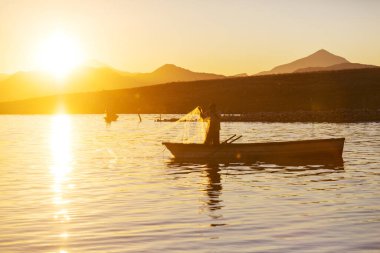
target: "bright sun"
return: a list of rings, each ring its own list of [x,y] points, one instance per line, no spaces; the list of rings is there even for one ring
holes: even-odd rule
[[[46,71],[53,75],[57,80],[63,80],[72,70],[78,66],[83,63],[83,52],[80,47],[78,42],[73,39],[73,38],[62,32],[55,32],[43,42],[37,52],[37,63],[40,70]]]

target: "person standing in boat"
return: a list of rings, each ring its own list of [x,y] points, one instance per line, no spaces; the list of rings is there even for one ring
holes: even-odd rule
[[[220,132],[221,126],[220,128],[221,117],[219,113],[216,109],[216,105],[212,103],[206,112],[205,113],[199,105],[198,107],[199,113],[201,118],[204,120],[208,120],[209,124],[206,135],[205,144],[216,145],[220,144]]]
[[[110,124],[112,122],[117,120],[118,116],[116,113],[108,108],[106,108],[105,111],[105,115],[104,120],[105,118],[106,123]]]

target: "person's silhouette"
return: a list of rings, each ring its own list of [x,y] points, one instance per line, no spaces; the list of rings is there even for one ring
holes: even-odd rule
[[[209,128],[208,126],[205,142],[204,141],[205,144],[216,145],[220,144],[220,123],[221,119],[220,115],[216,109],[216,105],[212,103],[206,112],[203,111],[201,107],[198,106],[201,118],[209,121]]]

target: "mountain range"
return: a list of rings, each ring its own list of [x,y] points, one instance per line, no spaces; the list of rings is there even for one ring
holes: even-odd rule
[[[351,63],[346,59],[342,57],[333,54],[323,49],[322,49],[308,56],[294,61],[286,64],[280,65],[268,71],[264,71],[255,75],[262,75],[279,74],[301,72],[328,71],[350,69],[371,68],[378,67],[373,65],[368,65],[356,63]]]
[[[206,106],[212,102],[216,104],[219,111],[230,114],[239,113],[274,112],[293,112],[300,116],[305,115],[305,112],[317,112],[323,116],[325,111],[334,111],[334,120],[340,123],[342,111],[349,112],[355,120],[363,119],[358,111],[380,111],[380,67],[326,72],[295,73],[289,74],[241,77],[187,82],[169,83],[126,89],[58,95],[12,102],[0,103],[0,114],[23,114],[56,113],[64,108],[66,113],[78,113],[82,114],[103,113],[106,106],[116,113],[186,113],[194,109],[197,105]],[[286,115],[277,115],[275,120],[287,121]],[[376,117],[371,120],[380,120],[380,113],[376,113]],[[319,119],[326,123],[327,119],[323,117]],[[364,118],[365,121],[372,118]],[[354,115],[359,115],[359,119]]]
[[[193,72],[189,70],[179,67],[173,64],[166,64],[150,73],[131,73],[125,74],[143,83],[152,84],[185,81],[191,81],[202,80],[217,79],[224,78],[227,76],[207,73],[201,73]]]
[[[293,72],[295,73],[308,72],[327,71],[333,71],[351,69],[360,69],[371,68],[375,68],[379,67],[374,65],[370,65],[355,63],[339,63],[341,64],[336,64],[331,66],[323,67],[312,67],[302,68],[295,71]]]
[[[240,74],[232,76],[227,76],[209,73],[203,73],[195,72],[177,66],[173,64],[166,64],[149,73],[132,73],[118,70],[98,62],[93,62],[87,66],[76,69],[73,73],[60,83],[51,76],[45,73],[39,72],[20,72],[10,75],[0,74],[0,102],[18,100],[59,94],[113,90],[140,87],[165,83],[204,80],[234,78],[248,78],[247,74]],[[342,70],[349,69],[376,68],[378,66],[352,63],[342,57],[333,54],[322,49],[310,55],[287,64],[280,65],[269,71],[261,72],[255,75],[267,75],[289,73]]]
[[[208,80],[213,79],[226,78],[226,76],[206,73],[201,73],[195,72],[170,64],[166,64],[152,72],[148,73],[130,73],[117,70],[105,65],[100,65],[96,67],[83,67],[76,70],[61,83],[48,74],[40,72],[18,72],[12,75],[6,76],[0,76],[0,101],[9,101],[25,99],[42,96],[46,96],[55,94],[99,91],[138,87],[156,84],[183,81]]]

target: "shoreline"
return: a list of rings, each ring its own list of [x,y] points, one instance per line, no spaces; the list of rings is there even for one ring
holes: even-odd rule
[[[368,123],[372,122],[375,123],[380,122],[380,109],[375,110],[371,110],[346,110],[324,111],[295,111],[273,112],[232,113],[222,113],[221,122],[248,122],[289,123],[301,122],[308,123]],[[155,112],[149,113],[122,113],[115,112],[119,115],[157,115],[153,120],[156,122],[177,122],[183,115],[187,115],[183,113],[159,113]],[[58,114],[79,115],[104,115],[104,113],[79,113],[56,111],[58,112],[38,113],[39,112],[31,113],[0,113],[1,116],[24,115],[54,115]]]
[[[307,111],[285,112],[261,112],[241,114],[222,114],[221,121],[224,122],[278,122],[289,123],[296,122],[335,123],[349,123],[372,122],[380,122],[380,110],[339,110],[335,111]],[[161,122],[175,122],[179,120],[179,118],[163,118],[161,119],[157,119],[154,121]]]

